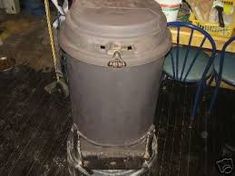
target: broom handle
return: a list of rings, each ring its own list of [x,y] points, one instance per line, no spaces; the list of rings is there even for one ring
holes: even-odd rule
[[[49,35],[51,48],[53,60],[54,67],[57,81],[61,80],[60,79],[60,77],[58,73],[57,72],[57,57],[56,52],[55,43],[52,27],[51,19],[51,15],[49,7],[49,3],[48,0],[44,0],[45,9],[47,22]]]

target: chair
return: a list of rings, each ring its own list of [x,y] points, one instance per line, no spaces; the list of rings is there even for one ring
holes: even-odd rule
[[[224,45],[221,51],[216,57],[214,65],[214,74],[213,78],[215,79],[216,84],[215,88],[210,105],[208,112],[210,114],[212,110],[216,100],[221,83],[223,82],[231,86],[235,86],[235,54],[227,52],[226,53],[227,49],[231,43],[235,42],[235,36],[231,38],[224,44]]]
[[[176,43],[172,47],[165,59],[163,68],[164,74],[164,79],[171,79],[181,83],[192,83],[198,86],[196,92],[194,99],[193,108],[191,112],[191,121],[190,128],[194,119],[198,110],[203,91],[205,89],[207,80],[212,74],[213,70],[212,66],[214,59],[216,51],[216,46],[214,41],[210,35],[205,31],[201,28],[190,23],[184,22],[171,22],[167,24],[170,29],[174,28],[176,32],[176,39],[175,37]],[[206,42],[210,47],[210,52],[208,53],[204,52],[203,47]],[[181,34],[186,31],[189,31],[190,35],[186,37],[182,37]],[[184,45],[180,44],[183,43]]]

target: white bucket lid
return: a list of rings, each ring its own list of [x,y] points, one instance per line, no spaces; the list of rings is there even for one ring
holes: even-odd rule
[[[154,0],[157,2],[161,5],[162,4],[167,5],[165,4],[169,5],[173,5],[180,4],[182,3],[182,0]]]

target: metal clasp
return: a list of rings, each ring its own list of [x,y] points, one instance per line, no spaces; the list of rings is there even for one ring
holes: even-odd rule
[[[118,68],[122,68],[127,66],[127,63],[122,59],[121,54],[119,51],[115,51],[113,55],[113,60],[109,61],[107,65],[109,66],[107,67]]]

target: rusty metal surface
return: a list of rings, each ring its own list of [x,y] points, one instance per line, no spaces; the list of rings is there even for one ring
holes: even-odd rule
[[[120,147],[109,147],[97,146],[91,143],[85,139],[78,133],[79,129],[77,127],[75,123],[71,130],[70,134],[68,138],[67,149],[70,175],[75,176],[74,172],[78,171],[82,174],[88,176],[93,175],[97,176],[100,173],[104,173],[100,175],[114,176],[118,174],[118,175],[123,176],[128,175],[139,176],[144,174],[142,173],[149,173],[154,170],[157,159],[158,148],[157,141],[154,128],[150,131],[149,130],[148,136],[139,143],[135,144],[134,146]],[[146,158],[146,152],[150,154]],[[151,144],[148,142],[151,137]],[[150,149],[151,153],[147,150]],[[125,174],[128,172],[130,174]]]

